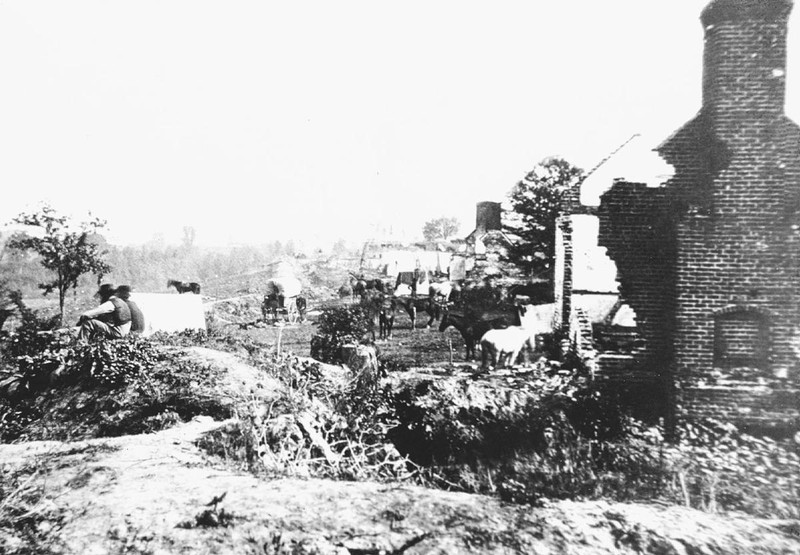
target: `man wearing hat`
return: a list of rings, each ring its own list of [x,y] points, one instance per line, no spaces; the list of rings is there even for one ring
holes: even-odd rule
[[[131,322],[130,333],[137,334],[143,333],[145,329],[145,320],[144,315],[136,303],[130,299],[131,293],[131,287],[127,285],[119,285],[116,289],[114,296],[123,300],[127,304],[131,314]]]
[[[80,328],[78,334],[78,340],[88,340],[95,337],[114,338],[120,338],[125,336],[130,332],[131,324],[131,311],[126,302],[115,295],[115,287],[110,284],[102,284],[94,296],[99,297],[101,303],[97,308],[89,310],[80,315],[79,320]]]

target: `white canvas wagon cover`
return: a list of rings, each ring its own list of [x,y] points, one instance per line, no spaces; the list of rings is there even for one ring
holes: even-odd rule
[[[295,276],[284,276],[274,277],[267,282],[267,294],[274,293],[288,298],[297,296],[301,293],[302,287],[300,282]]]

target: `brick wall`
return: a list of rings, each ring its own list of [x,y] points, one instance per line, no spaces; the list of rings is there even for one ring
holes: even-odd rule
[[[714,0],[701,15],[706,37],[702,112],[657,148],[658,153],[675,168],[675,175],[661,190],[628,183],[617,184],[600,200],[601,242],[618,265],[623,296],[635,308],[645,342],[643,369],[671,379],[676,396],[668,401],[676,417],[717,416],[751,426],[755,422],[796,427],[800,381],[800,217],[800,129],[784,115],[786,22],[792,2],[788,0]]]
[[[556,229],[554,285],[555,323],[561,329],[566,329],[569,324],[572,307],[571,303],[572,297],[572,272],[574,259],[572,235],[572,222],[568,211],[566,214],[559,217],[557,221]]]
[[[664,190],[648,188],[643,184],[618,182],[602,196],[597,214],[600,219],[599,244],[606,247],[608,254],[617,265],[621,297],[635,310],[639,334],[642,340],[638,370],[642,379],[658,382],[669,380],[669,363],[672,344],[672,311],[674,303],[674,283],[675,253],[674,226]]]

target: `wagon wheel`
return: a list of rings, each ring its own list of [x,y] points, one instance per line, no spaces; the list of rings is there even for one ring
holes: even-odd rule
[[[288,323],[292,325],[296,324],[298,320],[299,316],[296,305],[296,299],[297,298],[293,297],[289,299],[285,308],[286,310],[286,318]]]

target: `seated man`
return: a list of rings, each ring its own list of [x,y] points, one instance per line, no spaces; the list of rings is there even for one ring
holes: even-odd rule
[[[126,302],[115,295],[115,288],[110,284],[102,284],[95,295],[100,298],[101,303],[97,308],[89,310],[80,315],[79,320],[80,328],[78,334],[78,340],[89,340],[96,337],[111,338],[120,338],[125,336],[129,333],[131,326],[131,312]]]
[[[143,333],[145,329],[145,320],[144,315],[136,303],[130,299],[131,291],[131,287],[127,285],[120,285],[116,290],[114,296],[120,298],[127,304],[131,314],[131,322],[130,333],[139,334]]]

